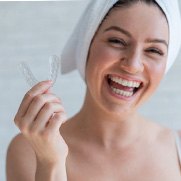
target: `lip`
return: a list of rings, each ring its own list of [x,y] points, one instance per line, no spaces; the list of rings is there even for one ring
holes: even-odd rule
[[[128,101],[130,101],[139,94],[141,89],[142,89],[143,85],[143,81],[142,81],[139,79],[135,78],[131,78],[131,77],[113,74],[108,74],[105,78],[105,83],[108,89],[108,91],[112,96],[117,98],[121,100]],[[140,87],[139,87],[138,91],[135,92],[132,96],[128,97],[116,94],[112,91],[110,86],[108,82],[108,78],[111,76],[114,77],[112,76],[116,77],[129,81],[137,82],[140,83]]]
[[[114,74],[109,74],[108,73],[107,78],[110,77],[115,77],[129,81],[138,82],[139,83],[143,83],[143,81],[139,79],[130,77],[129,76],[125,76],[121,75],[122,76]]]
[[[111,88],[108,83],[106,79],[105,82],[105,83],[108,90],[109,94],[118,99],[126,101],[130,101],[136,94],[134,94],[130,97],[126,97],[121,95],[115,94],[111,89]]]

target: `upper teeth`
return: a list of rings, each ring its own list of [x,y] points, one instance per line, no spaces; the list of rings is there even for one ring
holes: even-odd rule
[[[134,87],[138,88],[139,87],[141,83],[138,82],[125,80],[117,77],[109,77],[111,80],[115,82],[124,86],[131,87],[136,88]]]

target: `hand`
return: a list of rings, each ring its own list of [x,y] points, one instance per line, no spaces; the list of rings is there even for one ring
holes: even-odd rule
[[[28,91],[23,99],[18,111],[15,117],[15,123],[18,127],[24,136],[25,136],[32,146],[35,152],[37,157],[37,161],[42,164],[49,165],[60,165],[60,162],[65,163],[66,158],[68,153],[68,147],[61,135],[59,129],[61,125],[66,119],[66,115],[63,107],[59,98],[52,94],[51,94],[49,90],[51,86],[51,81],[43,81],[34,86],[30,91]]]

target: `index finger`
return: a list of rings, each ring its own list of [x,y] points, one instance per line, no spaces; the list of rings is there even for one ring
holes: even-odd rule
[[[28,91],[25,95],[21,103],[17,113],[15,117],[15,118],[24,116],[24,115],[26,112],[31,102],[35,96],[45,93],[51,86],[52,85],[52,81],[47,80],[49,81],[43,81],[37,84]]]

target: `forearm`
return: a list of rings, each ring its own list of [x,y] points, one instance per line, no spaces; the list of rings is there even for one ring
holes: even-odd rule
[[[67,181],[67,177],[66,168],[65,164],[53,166],[49,166],[41,164],[38,164],[37,166],[35,178],[35,181]]]

